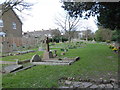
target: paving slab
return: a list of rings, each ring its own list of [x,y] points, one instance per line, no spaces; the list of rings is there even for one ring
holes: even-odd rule
[[[14,73],[19,72],[25,70],[26,70],[35,66],[37,65],[30,65],[32,66],[28,66],[18,70],[12,73]]]
[[[24,67],[21,65],[11,65],[9,66],[8,66],[4,68],[5,72],[10,73],[20,69]]]
[[[32,64],[37,65],[69,65],[73,62],[66,63],[62,63],[54,62],[32,62]]]
[[[42,62],[52,62],[65,63],[74,62],[74,60],[45,60]]]

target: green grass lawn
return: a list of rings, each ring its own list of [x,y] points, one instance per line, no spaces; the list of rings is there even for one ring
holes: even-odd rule
[[[58,87],[58,82],[59,78],[64,77],[70,77],[79,78],[79,77],[84,79],[88,78],[97,79],[101,78],[105,79],[109,79],[110,77],[115,78],[117,78],[118,66],[118,58],[117,54],[116,54],[105,45],[103,44],[87,44],[86,48],[70,49],[69,50],[65,55],[64,57],[73,57],[80,56],[81,59],[73,64],[69,66],[53,66],[39,65],[32,68],[24,71],[18,72],[15,74],[7,74],[3,75],[3,81],[2,83],[4,88],[45,88]],[[58,49],[56,48],[58,51],[59,56],[60,55],[60,51],[61,52],[59,48]],[[27,56],[31,57],[32,53]],[[41,54],[41,53],[42,52],[38,53]]]

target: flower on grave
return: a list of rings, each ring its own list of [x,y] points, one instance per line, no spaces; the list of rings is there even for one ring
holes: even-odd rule
[[[118,49],[114,47],[112,50],[116,52]]]

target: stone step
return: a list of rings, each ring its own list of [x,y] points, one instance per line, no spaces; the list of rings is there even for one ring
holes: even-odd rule
[[[35,66],[37,65],[30,65],[32,66],[25,67],[14,72],[12,73],[15,73],[21,71],[26,70]]]

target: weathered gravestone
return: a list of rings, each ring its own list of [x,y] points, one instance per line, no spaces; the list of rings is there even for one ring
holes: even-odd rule
[[[41,57],[38,55],[34,55],[30,61],[31,62],[40,62],[41,61]]]
[[[65,52],[62,52],[61,55],[65,55]]]
[[[54,50],[54,52],[53,57],[57,57],[57,50]]]
[[[50,51],[49,46],[49,41],[47,36],[45,43],[46,41],[46,50],[43,55],[43,59],[48,59],[53,58],[53,53]]]

